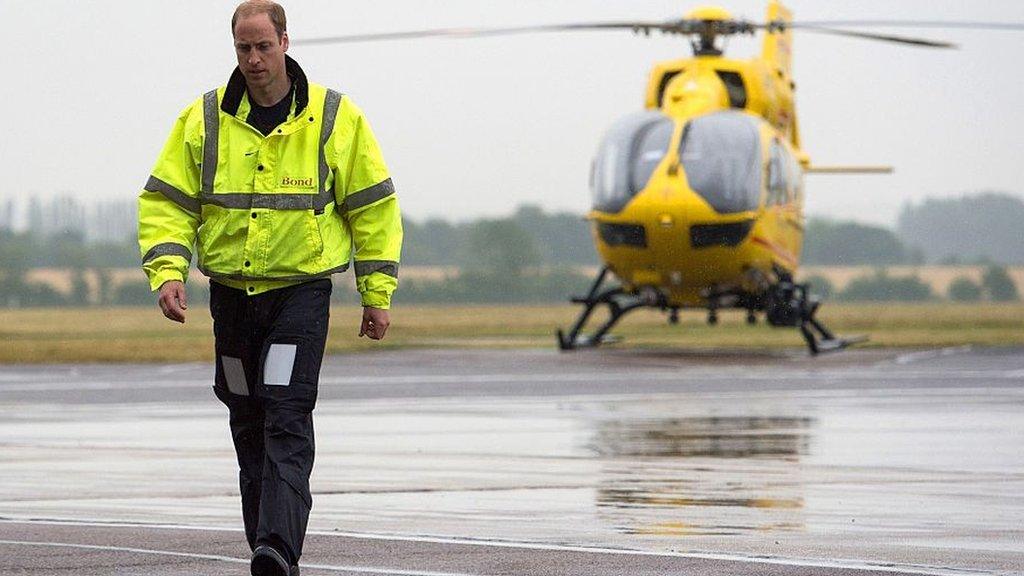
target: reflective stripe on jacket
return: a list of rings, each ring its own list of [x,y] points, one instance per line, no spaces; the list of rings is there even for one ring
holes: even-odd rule
[[[402,228],[395,191],[375,137],[360,109],[348,97],[307,81],[297,63],[287,57],[287,70],[294,83],[292,114],[266,137],[245,121],[250,109],[243,78],[237,68],[228,85],[203,95],[184,110],[179,117],[139,198],[139,239],[144,268],[155,291],[167,280],[185,280],[195,246],[200,271],[219,282],[254,294],[346,270],[353,255],[357,286],[365,306],[389,308],[391,295],[396,287]]]

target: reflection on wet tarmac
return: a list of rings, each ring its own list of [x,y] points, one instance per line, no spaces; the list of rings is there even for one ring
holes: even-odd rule
[[[757,531],[800,531],[804,526],[799,513],[804,504],[799,476],[799,458],[808,452],[810,432],[815,423],[814,418],[789,416],[717,416],[711,417],[648,418],[599,420],[589,449],[607,460],[596,494],[596,504],[602,517],[620,533],[671,536],[704,535],[731,535]],[[733,461],[723,471],[722,458]]]
[[[807,452],[807,433],[814,423],[813,418],[801,417],[689,417],[665,419],[615,420],[601,422],[591,447],[598,455],[606,457],[693,457],[742,458],[763,456],[780,457],[796,457]]]
[[[665,522],[647,526],[634,528],[626,527],[619,530],[620,533],[628,535],[659,536],[728,536],[739,535],[751,531],[751,526],[731,526],[727,525],[713,526],[694,524],[689,524],[682,522]],[[756,529],[763,532],[800,532],[804,527],[801,523],[781,523],[759,525]]]
[[[599,495],[599,502],[623,508],[627,507],[652,506],[675,507],[697,506],[704,507],[725,506],[755,508],[800,508],[803,504],[802,499],[733,498],[700,498],[670,497],[665,495],[649,494],[637,490],[611,489],[601,489]]]

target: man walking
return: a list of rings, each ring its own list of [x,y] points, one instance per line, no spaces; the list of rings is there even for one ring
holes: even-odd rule
[[[244,527],[252,555],[252,575],[296,575],[311,505],[309,480],[314,458],[313,410],[328,327],[331,274],[345,271],[352,259],[364,311],[359,334],[379,341],[388,330],[390,297],[396,287],[402,228],[394,189],[373,133],[359,109],[345,96],[308,81],[299,64],[286,55],[289,44],[284,9],[270,0],[249,0],[239,5],[230,21],[238,64],[227,84],[197,99],[181,113],[139,198],[139,238],[144,267],[165,317],[184,323],[187,307],[185,283],[194,247],[197,251],[199,269],[210,278],[210,308],[214,323],[216,362],[214,393],[228,407],[230,428],[238,460]]]

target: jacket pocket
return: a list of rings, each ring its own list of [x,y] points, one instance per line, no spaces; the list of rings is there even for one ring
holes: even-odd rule
[[[266,273],[268,277],[283,277],[314,274],[320,272],[320,263],[323,250],[323,243],[313,210],[281,210],[271,213],[272,225],[267,240],[267,262]]]
[[[228,216],[222,208],[212,208],[208,213],[203,215],[203,220],[197,231],[198,235],[197,243],[199,248],[198,261],[200,266],[206,268],[216,268],[219,254],[222,249],[222,242],[218,242],[218,238],[222,235]]]

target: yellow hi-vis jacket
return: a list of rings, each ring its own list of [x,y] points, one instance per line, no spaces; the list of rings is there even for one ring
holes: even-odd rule
[[[374,136],[360,109],[348,97],[307,81],[296,61],[287,57],[287,71],[294,84],[292,113],[266,137],[245,121],[251,108],[241,73],[236,69],[227,86],[206,93],[181,113],[139,198],[139,240],[144,269],[154,291],[169,280],[185,281],[194,246],[198,249],[198,268],[213,280],[254,294],[345,271],[353,259],[357,286],[364,306],[388,308],[395,288],[402,237],[401,218],[391,179]]]

